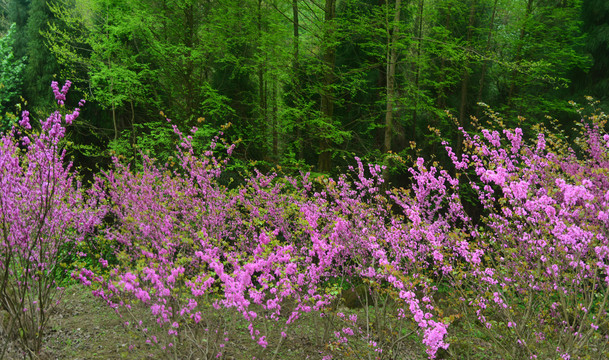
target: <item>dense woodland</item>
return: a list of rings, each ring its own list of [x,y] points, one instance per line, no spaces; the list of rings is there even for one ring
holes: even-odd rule
[[[0,358],[148,358],[181,359],[433,359],[609,359],[609,117],[609,0],[0,0]],[[58,308],[65,286],[78,283],[120,317],[119,326],[81,331],[80,303]],[[72,338],[92,346],[73,353]],[[95,321],[106,318],[89,308]]]
[[[234,0],[212,1],[192,0],[1,0],[0,84],[1,127],[7,130],[25,108],[41,118],[56,107],[49,86],[51,82],[69,79],[75,83],[68,102],[74,105],[82,98],[88,100],[79,119],[69,131],[70,152],[85,169],[107,164],[113,153],[135,162],[142,150],[166,162],[175,144],[167,118],[184,130],[199,127],[195,140],[203,148],[222,128],[229,141],[239,143],[234,153],[236,167],[255,165],[261,168],[308,169],[321,174],[339,171],[357,155],[367,161],[386,164],[395,182],[417,156],[442,158],[442,138],[460,149],[459,125],[471,131],[476,118],[487,127],[519,127],[533,132],[537,124],[570,125],[578,116],[570,100],[583,104],[587,95],[597,98],[605,109],[609,101],[609,1],[603,0]],[[496,111],[505,123],[487,124],[489,110]]]

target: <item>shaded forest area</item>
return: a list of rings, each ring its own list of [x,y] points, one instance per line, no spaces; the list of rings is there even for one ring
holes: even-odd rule
[[[461,148],[460,126],[472,131],[474,117],[490,127],[519,127],[533,131],[536,125],[571,125],[579,116],[569,101],[585,102],[584,96],[594,96],[605,109],[609,103],[609,2],[602,0],[215,0],[1,0],[0,83],[0,127],[7,130],[25,108],[40,118],[56,107],[49,90],[50,81],[73,80],[74,88],[68,102],[75,105],[81,97],[88,102],[68,137],[72,156],[86,168],[107,164],[113,154],[135,162],[142,150],[163,161],[170,161],[175,139],[166,117],[182,129],[199,128],[194,140],[203,148],[222,129],[230,142],[237,142],[235,167],[255,165],[260,168],[309,169],[317,173],[337,173],[357,155],[367,161],[386,164],[395,184],[416,156],[435,157],[444,164],[442,138]],[[489,108],[501,115],[502,123],[487,124]]]

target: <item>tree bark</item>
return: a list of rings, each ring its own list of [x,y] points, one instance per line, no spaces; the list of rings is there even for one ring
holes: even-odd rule
[[[118,140],[118,128],[116,116],[116,112],[115,101],[113,91],[114,91],[113,86],[113,75],[110,78],[110,92],[112,100],[111,101],[111,108],[112,116],[114,131],[114,140]],[[106,38],[109,40],[110,39],[108,27],[109,27],[109,9],[107,4],[106,6],[106,16],[105,20]],[[109,54],[108,56],[107,65],[109,70],[112,69],[112,61]]]
[[[264,63],[260,62],[258,65],[259,104],[260,111],[260,115],[262,119],[262,124],[266,124],[263,126],[268,126],[267,111],[267,100],[266,89],[265,74]],[[262,39],[262,0],[258,0],[257,28],[258,34],[258,39]]]
[[[459,116],[458,122],[460,127],[465,128],[467,126],[466,122],[468,117],[466,116],[468,96],[469,76],[469,62],[470,61],[466,60],[464,66],[462,78],[461,90],[461,94]],[[476,4],[477,0],[471,2],[469,18],[468,23],[467,38],[467,42],[468,50],[471,46],[472,29],[474,24]],[[460,155],[462,150],[463,135],[461,131],[458,131],[457,146],[457,155]]]
[[[277,161],[279,157],[278,144],[278,129],[277,114],[278,110],[277,93],[277,82],[274,77],[272,84],[272,115],[272,147],[273,157],[274,161]]]
[[[397,104],[395,90],[395,76],[398,53],[397,47],[399,38],[399,26],[401,6],[401,0],[396,0],[394,16],[390,32],[388,27],[387,65],[386,78],[387,76],[386,98],[385,130],[383,152],[387,153],[391,151],[391,145],[393,133],[393,124],[394,112],[397,107]]]
[[[136,157],[137,159],[136,139],[137,139],[135,121],[135,111],[133,101],[133,99],[130,99],[131,115],[132,138],[132,147],[133,163],[135,167]]]
[[[417,63],[416,61],[415,78],[415,91],[417,92],[414,97],[414,107],[412,113],[412,117],[411,138],[414,142],[416,140],[418,108],[420,85],[421,63],[421,59],[423,36],[423,20],[424,0],[420,0],[418,6],[418,18],[416,24],[416,32],[418,40],[417,44],[416,55]]]
[[[533,7],[533,0],[528,0],[527,5],[524,21],[522,28],[520,29],[519,40],[516,52],[514,59],[514,63],[517,64],[520,60],[522,56],[523,41],[526,35],[526,24],[530,15],[531,15]],[[510,87],[507,98],[508,108],[511,104],[511,102],[515,92],[516,84],[516,75],[517,71],[513,69],[511,76],[512,79]]]
[[[487,41],[485,50],[485,54],[489,54],[490,45],[492,37],[493,30],[498,0],[494,1],[493,9],[490,21],[488,34],[487,37]],[[482,95],[484,86],[485,78],[486,73],[489,61],[485,59],[483,61],[483,65],[481,71],[481,76],[479,81],[478,92],[476,103],[480,103],[482,100]],[[476,117],[479,118],[480,116],[480,108],[478,105],[476,112]]]
[[[293,47],[292,70],[293,73],[292,78],[293,83],[292,92],[293,103],[296,104],[298,97],[296,94],[300,77],[299,58],[299,19],[298,0],[292,0],[293,24]],[[300,143],[298,145],[297,153],[298,159],[304,159],[303,143],[303,136],[302,129],[304,125],[301,117],[299,116],[295,119],[296,127],[296,137]]]
[[[332,37],[333,37],[336,0],[325,0],[325,16],[324,20],[327,27],[324,38],[324,45],[323,62],[324,68],[322,94],[321,95],[321,115],[324,123],[328,125],[321,129],[319,131],[330,131],[332,126],[331,122],[333,118],[334,102],[332,86],[334,82],[335,48],[334,45],[327,45],[332,43]],[[321,172],[329,172],[331,168],[331,145],[329,136],[322,133],[320,141],[320,149],[318,163],[318,170]]]
[[[438,89],[436,101],[436,106],[441,109],[446,109],[447,106],[446,101],[446,85],[440,85]],[[450,13],[447,12],[445,19],[445,28],[447,29],[450,27],[451,21]],[[440,69],[445,69],[446,63],[446,57],[441,55]],[[446,81],[446,77],[442,72],[440,82],[442,84]]]

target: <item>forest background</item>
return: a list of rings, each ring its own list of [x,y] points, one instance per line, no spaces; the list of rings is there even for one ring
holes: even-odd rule
[[[594,96],[605,110],[609,104],[609,2],[605,0],[237,0],[210,1],[196,0],[0,0],[0,128],[7,130],[26,108],[37,118],[43,118],[57,106],[49,90],[50,81],[70,79],[75,83],[68,102],[89,101],[68,135],[70,153],[85,170],[107,165],[114,154],[129,162],[139,162],[141,150],[163,161],[171,161],[174,148],[173,131],[164,119],[169,118],[182,129],[199,128],[195,141],[203,149],[220,129],[237,146],[230,172],[254,165],[260,169],[309,170],[319,174],[339,174],[357,155],[364,160],[387,165],[389,177],[395,185],[403,185],[403,175],[418,155],[448,165],[441,140],[460,150],[462,138],[458,126],[472,131],[475,122],[501,118],[485,127],[521,127],[532,134],[544,125],[568,139],[569,132],[560,133],[558,124],[567,129],[580,117],[570,100],[585,103],[584,96]],[[490,108],[500,115],[486,117]]]
[[[490,357],[518,359],[553,356],[598,358],[607,354],[609,289],[605,286],[609,274],[607,164],[606,112],[609,106],[609,0],[375,0],[0,0],[0,247],[2,328],[34,359],[45,353],[43,334],[58,288],[50,285],[71,276],[113,307],[141,303],[152,312],[147,316],[131,315],[133,329],[158,331],[163,351],[170,348],[177,360],[185,353],[216,357],[230,340],[223,335],[249,336],[258,343],[257,359],[279,349],[287,333],[280,320],[287,326],[303,312],[319,312],[324,331],[309,338],[321,326],[307,325],[294,344],[315,344],[309,350],[389,359],[410,349],[410,340],[420,340],[430,358],[443,348],[453,358]],[[344,317],[348,296],[361,304],[362,317]],[[237,323],[216,312],[219,301],[250,324]],[[310,171],[312,176],[291,177],[300,170]],[[405,322],[406,304],[414,322]],[[0,359],[8,346],[0,346]]]

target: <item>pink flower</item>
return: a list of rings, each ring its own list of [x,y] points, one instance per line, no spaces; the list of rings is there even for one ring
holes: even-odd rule
[[[263,337],[260,337],[257,343],[261,346],[261,347],[266,348],[268,344],[266,341],[266,336],[261,336]]]
[[[29,111],[25,110],[23,111],[22,112],[22,116],[20,122],[19,120],[19,125],[23,127],[28,130],[31,129],[30,121],[29,116]]]

